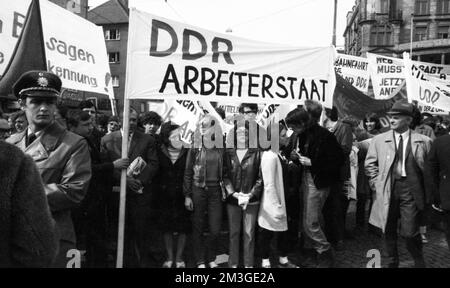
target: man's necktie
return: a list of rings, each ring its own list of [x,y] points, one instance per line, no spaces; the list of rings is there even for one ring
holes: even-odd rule
[[[28,135],[27,140],[27,145],[26,145],[27,147],[36,140],[37,137],[36,136],[33,132],[31,135]]]
[[[397,156],[396,158],[397,160],[395,168],[395,177],[396,179],[400,179],[402,176],[403,155],[403,139],[401,135],[399,137],[399,141],[397,149]]]

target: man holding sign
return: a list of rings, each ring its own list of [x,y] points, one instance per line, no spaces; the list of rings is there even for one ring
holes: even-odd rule
[[[124,258],[126,267],[144,267],[149,265],[148,260],[149,255],[147,239],[149,234],[150,202],[151,193],[150,188],[153,178],[158,168],[158,159],[156,149],[156,142],[154,138],[137,130],[137,111],[131,110],[129,118],[130,123],[129,127],[128,158],[132,164],[138,158],[142,159],[146,164],[144,169],[137,175],[132,176],[128,175],[126,184],[127,188],[127,206],[125,238],[125,254]],[[121,158],[121,150],[122,136],[123,131],[119,130],[111,133],[102,138],[101,146],[102,152],[106,152],[109,161],[112,162]],[[110,202],[112,215],[112,223],[116,222],[118,209],[118,193],[114,193]],[[114,173],[114,183],[113,192],[119,192],[120,172],[116,170]],[[118,227],[114,223],[112,227]]]

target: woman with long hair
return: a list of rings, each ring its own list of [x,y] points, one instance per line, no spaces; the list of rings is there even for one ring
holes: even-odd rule
[[[183,189],[185,198],[185,206],[189,211],[193,211],[192,224],[192,235],[195,261],[198,268],[206,268],[207,263],[211,269],[218,266],[215,261],[219,235],[222,219],[222,193],[221,184],[226,176],[226,172],[224,162],[224,153],[221,128],[216,118],[208,114],[201,118],[193,138],[193,147],[190,148],[187,155],[184,177]],[[208,229],[209,233],[206,244],[203,235],[205,223],[208,223]]]

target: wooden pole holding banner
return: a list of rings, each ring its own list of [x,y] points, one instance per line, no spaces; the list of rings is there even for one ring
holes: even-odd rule
[[[117,255],[116,268],[122,268],[123,266],[124,243],[125,221],[125,215],[126,193],[126,169],[122,169],[121,173],[120,190],[119,214],[118,229]],[[125,94],[124,101],[123,123],[122,138],[122,158],[128,158],[128,151],[129,119],[130,101]]]

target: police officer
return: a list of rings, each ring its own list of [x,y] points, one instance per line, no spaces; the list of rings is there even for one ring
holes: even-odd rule
[[[71,255],[69,251],[75,248],[76,241],[74,228],[71,218],[70,210],[81,202],[86,192],[91,176],[90,156],[86,140],[80,136],[68,131],[57,123],[54,118],[56,107],[56,102],[60,94],[62,84],[59,77],[46,71],[28,71],[22,75],[13,87],[14,93],[18,99],[21,109],[25,111],[29,125],[27,129],[8,138],[7,142],[14,144],[32,157],[36,164],[40,173],[52,215],[55,220],[59,244],[58,254],[52,266],[57,267],[66,267]]]

